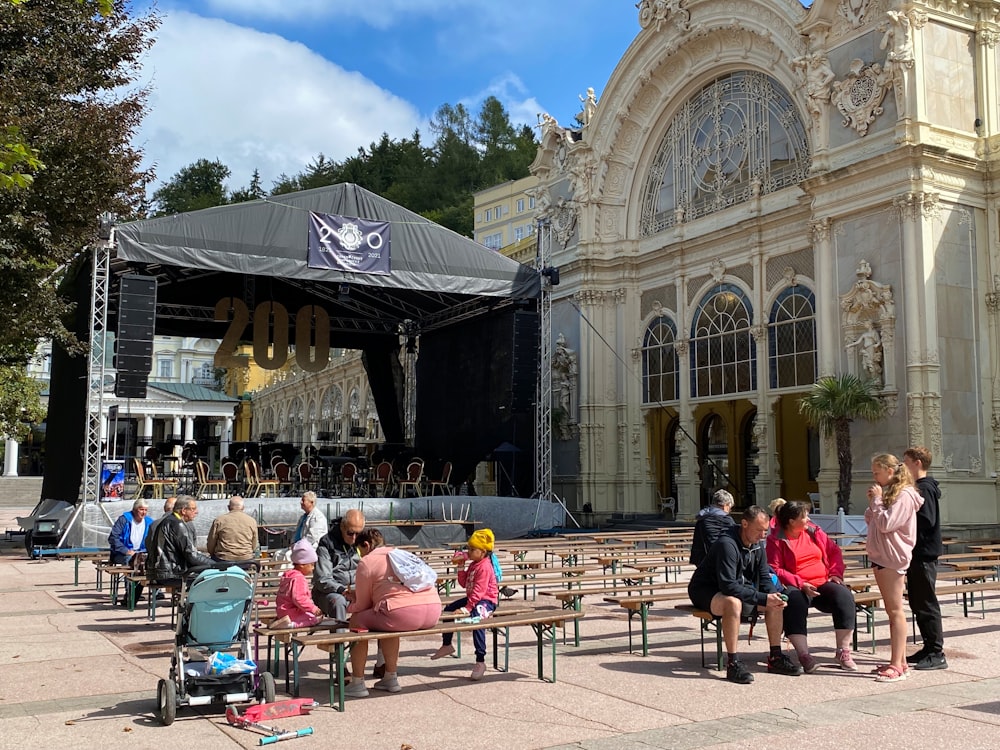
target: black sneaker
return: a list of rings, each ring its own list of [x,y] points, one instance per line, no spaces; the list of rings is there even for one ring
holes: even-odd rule
[[[906,662],[910,664],[917,664],[927,657],[930,652],[925,645],[912,655],[906,657]]]
[[[729,661],[727,668],[727,680],[739,684],[751,684],[754,680],[753,675],[748,671],[743,663],[739,660]]]
[[[381,665],[375,665],[373,669],[372,676],[376,679],[382,679],[385,675],[385,665],[384,663]]]
[[[917,670],[936,670],[947,669],[948,665],[945,657],[942,652],[938,652],[929,654],[919,661],[915,663],[913,668]]]
[[[790,676],[798,676],[803,674],[803,668],[790,660],[784,653],[774,656],[768,657],[767,668],[768,672]]]

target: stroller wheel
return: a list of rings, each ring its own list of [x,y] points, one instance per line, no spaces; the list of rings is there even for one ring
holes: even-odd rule
[[[157,708],[160,719],[163,725],[168,726],[174,722],[176,715],[177,701],[176,686],[173,681],[161,679],[158,683],[157,694]]]
[[[265,671],[260,674],[260,682],[259,691],[263,703],[271,703],[275,701],[276,691],[274,676],[269,672]]]

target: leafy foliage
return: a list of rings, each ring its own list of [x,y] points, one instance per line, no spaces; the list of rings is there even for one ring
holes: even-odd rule
[[[230,175],[230,169],[218,160],[199,159],[193,164],[183,168],[153,194],[153,200],[157,207],[156,215],[166,215],[207,208],[228,203],[224,182]]]
[[[878,397],[878,384],[874,381],[860,378],[851,374],[823,377],[815,383],[809,393],[799,400],[799,411],[809,424],[819,429],[826,435],[835,437],[839,469],[838,492],[838,507],[843,508],[846,514],[850,510],[851,476],[853,461],[851,448],[850,425],[856,419],[876,421],[884,417],[886,410],[884,402]]]
[[[31,424],[40,423],[45,417],[45,412],[39,401],[41,383],[28,376],[23,368],[0,368],[0,434],[22,441],[27,438]]]
[[[0,388],[0,431],[15,428],[11,414],[34,414],[38,394],[20,386],[24,366],[41,338],[52,338],[71,349],[74,341],[63,321],[73,306],[58,294],[58,285],[69,262],[95,240],[102,212],[129,215],[139,206],[148,175],[139,171],[141,154],[129,144],[144,112],[145,92],[135,87],[140,57],[148,48],[157,17],[130,18],[125,0],[105,1],[32,0],[22,3],[0,1],[0,158],[0,181],[0,383],[11,386]]]

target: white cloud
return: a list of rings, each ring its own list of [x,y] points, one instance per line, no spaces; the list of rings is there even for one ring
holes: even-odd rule
[[[414,16],[436,16],[452,12],[462,7],[475,8],[477,0],[209,0],[208,5],[211,11],[237,17],[300,22],[307,19],[312,23],[321,18],[355,19],[380,29],[386,29]]]
[[[331,159],[342,159],[387,133],[393,138],[406,137],[423,124],[416,108],[357,73],[346,71],[300,44],[221,21],[176,11],[166,14],[144,66],[144,78],[151,83],[150,109],[135,142],[146,153],[146,163],[157,166],[157,183],[161,183],[199,158],[219,159],[231,169],[230,189],[248,185],[253,169],[259,169],[266,190],[282,172],[293,175],[320,153]]]

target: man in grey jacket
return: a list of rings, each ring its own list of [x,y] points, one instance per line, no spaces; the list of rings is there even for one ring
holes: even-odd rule
[[[326,616],[333,618],[346,625],[349,618],[347,612],[348,601],[343,594],[354,587],[356,571],[360,558],[355,545],[355,538],[365,527],[365,518],[361,510],[351,509],[341,518],[333,521],[327,534],[322,537],[317,547],[317,561],[314,568],[312,594],[313,600]]]

